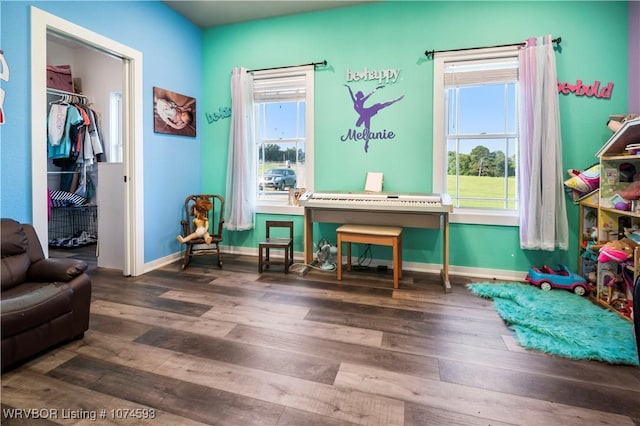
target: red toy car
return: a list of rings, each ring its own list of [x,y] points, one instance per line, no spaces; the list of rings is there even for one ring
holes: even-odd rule
[[[572,291],[576,294],[582,296],[588,293],[592,287],[583,277],[573,273],[564,265],[558,265],[558,269],[553,269],[545,265],[541,268],[531,267],[525,279],[530,283],[540,287],[543,291],[548,291],[555,287]]]

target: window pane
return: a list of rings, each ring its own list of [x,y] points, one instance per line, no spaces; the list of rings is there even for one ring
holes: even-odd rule
[[[300,108],[300,104],[305,104],[302,102],[297,102],[288,102],[268,103],[262,104],[260,120],[262,121],[259,135],[260,139],[269,139],[273,140],[284,139],[291,139],[304,137],[304,108]]]
[[[489,134],[515,132],[515,83],[503,84],[480,85],[454,88],[447,89],[449,122],[448,126],[450,134]]]
[[[258,171],[258,199],[265,201],[288,201],[288,189],[306,186],[305,162],[304,117],[304,109],[305,103],[301,101],[290,101],[292,102],[261,103],[257,105],[256,110],[257,124],[259,139],[257,147]]]
[[[499,209],[516,209],[515,156],[516,139],[471,139],[449,138],[448,143],[448,176],[447,183],[448,192],[454,200],[456,207]]]

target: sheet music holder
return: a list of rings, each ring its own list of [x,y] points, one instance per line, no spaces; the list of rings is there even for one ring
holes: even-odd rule
[[[367,174],[365,186],[365,192],[381,192],[383,185],[383,172],[368,172]]]

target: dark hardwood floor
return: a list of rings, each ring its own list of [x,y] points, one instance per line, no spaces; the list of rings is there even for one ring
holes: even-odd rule
[[[177,263],[138,277],[123,277],[118,271],[90,267],[93,289],[90,328],[83,339],[60,346],[2,375],[2,424],[297,425],[597,425],[640,425],[640,368],[564,359],[520,349],[490,302],[473,295],[464,286],[472,279],[452,276],[452,293],[445,294],[437,276],[406,271],[398,290],[393,291],[391,271],[380,273],[373,269],[347,273],[339,285],[333,272],[313,271],[303,276],[295,272],[285,275],[277,266],[259,276],[256,258],[224,255],[222,271],[214,266],[213,258],[196,258],[184,272]],[[95,262],[90,252],[73,255]],[[37,420],[23,418],[28,414],[39,416]],[[22,413],[23,419],[9,418]]]

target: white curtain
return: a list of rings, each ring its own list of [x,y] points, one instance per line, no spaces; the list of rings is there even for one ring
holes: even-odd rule
[[[519,167],[520,177],[520,245],[521,249],[542,250],[568,249],[568,230],[562,168],[562,149],[555,56],[551,35],[528,39],[526,45],[520,52],[520,73],[519,79],[521,91],[520,102],[520,143],[521,151]]]
[[[225,210],[225,227],[230,230],[239,231],[253,229],[255,224],[255,212],[254,203],[257,184],[256,173],[254,166],[255,144],[253,112],[253,77],[245,68],[234,68],[232,72],[231,85],[232,105],[227,172]]]

